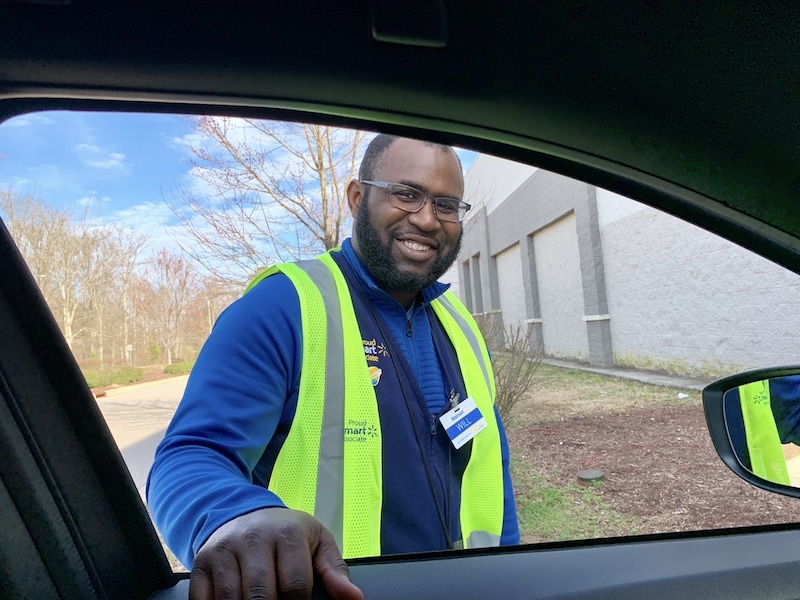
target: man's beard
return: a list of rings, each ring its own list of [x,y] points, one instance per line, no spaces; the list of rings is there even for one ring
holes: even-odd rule
[[[355,227],[361,259],[376,282],[381,288],[387,291],[410,292],[416,293],[433,283],[446,272],[456,259],[461,246],[463,229],[460,233],[455,247],[448,254],[443,254],[437,249],[437,255],[427,274],[408,272],[399,270],[392,255],[393,238],[384,244],[378,232],[371,222],[369,214],[367,197],[361,204],[360,211],[356,218]]]

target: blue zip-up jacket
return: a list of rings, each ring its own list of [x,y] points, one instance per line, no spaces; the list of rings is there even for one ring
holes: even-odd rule
[[[261,508],[284,506],[280,499],[264,487],[272,464],[288,432],[296,409],[302,353],[299,300],[293,284],[281,274],[265,279],[224,311],[199,355],[182,400],[159,447],[148,480],[147,497],[155,523],[171,548],[185,565],[190,568],[197,551],[219,526],[238,516]],[[372,304],[398,341],[433,416],[440,413],[445,406],[444,382],[434,346],[425,306],[449,287],[438,282],[422,291],[423,304],[416,305],[408,315],[398,303],[375,284],[346,239],[340,251],[367,292]],[[500,427],[504,476],[504,521],[501,544],[518,544],[519,536],[512,486],[508,469],[508,450],[505,432]]]

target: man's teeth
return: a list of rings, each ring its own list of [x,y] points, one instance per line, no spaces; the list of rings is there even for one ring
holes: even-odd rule
[[[409,248],[416,251],[425,251],[431,248],[429,245],[422,244],[407,240],[403,243]]]

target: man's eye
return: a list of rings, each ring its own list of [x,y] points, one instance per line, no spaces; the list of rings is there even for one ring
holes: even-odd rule
[[[396,191],[392,194],[399,199],[405,202],[418,202],[420,197],[419,195],[411,191],[404,190],[402,191]]]
[[[441,212],[448,213],[453,213],[458,211],[458,205],[456,202],[444,200],[438,200],[436,203],[436,209]]]

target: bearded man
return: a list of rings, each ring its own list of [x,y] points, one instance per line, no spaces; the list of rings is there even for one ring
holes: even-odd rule
[[[252,282],[244,295],[220,316],[193,369],[183,399],[157,451],[148,482],[148,500],[157,526],[180,559],[191,569],[191,599],[287,596],[308,599],[316,577],[333,598],[358,599],[361,591],[349,581],[344,558],[516,544],[519,537],[505,434],[494,404],[494,382],[486,346],[469,312],[438,279],[457,258],[467,210],[461,164],[452,147],[378,134],[366,150],[357,180],[349,182],[347,196],[354,223],[352,235],[342,246],[315,259],[271,267]]]

